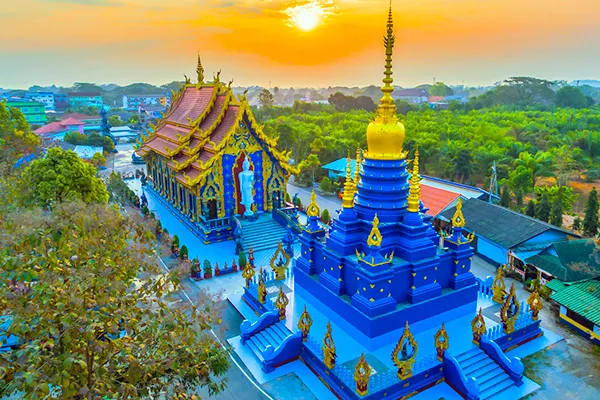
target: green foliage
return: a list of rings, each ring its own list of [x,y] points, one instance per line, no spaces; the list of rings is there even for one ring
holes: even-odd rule
[[[120,116],[118,115],[112,115],[107,118],[109,123],[112,127],[119,127],[125,125],[125,122],[121,120]]]
[[[245,252],[243,250],[239,252],[238,258],[238,262],[240,269],[244,269],[247,263]]]
[[[209,274],[212,273],[212,269],[211,262],[207,259],[205,259],[203,263],[203,271],[205,274]]]
[[[588,102],[585,95],[576,87],[566,86],[559,89],[556,93],[556,106],[561,107],[584,108],[588,106]]]
[[[524,204],[523,201],[523,192],[522,190],[518,190],[515,192],[516,204],[516,209],[520,211],[522,210]]]
[[[86,145],[91,146],[98,147],[102,146],[105,153],[112,152],[115,148],[112,140],[108,137],[100,135],[99,133],[93,132],[88,135],[82,134],[78,132],[67,132],[64,137],[65,142],[76,145]]]
[[[296,207],[301,209],[302,207],[302,202],[300,198],[299,197],[295,197],[294,200],[294,204]]]
[[[538,203],[536,213],[536,217],[540,220],[545,222],[549,221],[551,209],[547,193],[543,193],[539,202]]]
[[[5,101],[0,101],[0,169],[2,173],[7,170],[11,171],[18,159],[29,154],[36,154],[39,150],[40,142],[40,138],[32,132],[22,112],[18,109],[14,108],[8,109]]]
[[[356,97],[350,96],[345,95],[340,92],[336,92],[336,93],[329,96],[328,101],[330,104],[334,105],[337,111],[363,110],[371,112],[375,111],[376,106],[372,98],[367,96],[360,96]]]
[[[106,160],[103,154],[99,153],[95,153],[91,159],[90,158],[90,163],[97,168],[101,166],[105,166],[106,164]]]
[[[172,244],[178,246],[179,248],[180,244],[180,241],[177,235],[174,235],[172,239]]]
[[[186,245],[182,245],[180,251],[180,255],[179,253],[180,259],[182,259],[183,260],[188,258],[189,253],[188,249]]]
[[[285,192],[285,202],[287,203],[291,203],[291,199],[290,196],[288,192]]]
[[[588,236],[593,238],[598,232],[598,212],[599,208],[598,201],[598,194],[595,186],[590,192],[585,208],[585,213],[583,223],[583,233]]]
[[[561,207],[562,211],[567,213],[571,211],[573,206],[577,200],[578,196],[571,187],[552,185],[554,186],[536,187],[535,192],[538,199],[545,195],[547,196],[550,203],[554,204],[559,197],[561,200]]]
[[[25,170],[23,175],[26,193],[24,197],[25,201],[29,201],[41,206],[47,206],[68,201],[81,200],[87,203],[106,203],[109,197],[106,188],[101,180],[96,175],[96,169],[91,165],[85,162],[72,151],[63,151],[59,148],[50,148],[47,153],[46,157],[34,160]]]
[[[500,205],[504,207],[509,208],[511,204],[510,190],[505,186],[502,189],[501,196]]]
[[[525,214],[531,217],[535,217],[536,213],[536,206],[534,200],[530,200],[528,201],[526,209]]]
[[[60,387],[64,399],[91,398],[155,398],[158,393],[164,393],[165,398],[195,391],[197,386],[207,386],[211,394],[224,389],[223,377],[228,367],[228,354],[209,332],[218,320],[218,298],[203,296],[192,306],[186,307],[169,304],[180,279],[176,274],[163,274],[152,257],[153,240],[144,227],[127,218],[116,208],[102,204],[86,204],[80,202],[57,204],[49,213],[38,208],[1,215],[0,228],[4,234],[0,240],[0,263],[4,267],[0,279],[0,315],[12,315],[14,319],[10,332],[22,340],[18,349],[0,354],[0,396],[7,396],[18,390],[27,399],[47,399],[50,387]]]
[[[321,164],[319,157],[315,154],[310,154],[307,158],[300,163],[300,168],[302,172],[307,172],[310,176],[310,183],[315,182],[315,172],[320,168]],[[299,179],[305,183],[308,183],[306,177],[301,175]]]
[[[112,172],[110,176],[108,181],[107,188],[109,195],[109,201],[125,206],[128,205],[135,205],[139,204],[139,198],[131,188],[124,182],[120,173],[118,172]]]
[[[576,216],[573,221],[573,223],[571,229],[574,231],[580,231],[582,228],[582,219],[578,216]]]
[[[331,181],[329,177],[325,177],[321,180],[320,184],[320,188],[324,193],[328,193],[332,192],[333,186]]]
[[[562,226],[563,211],[562,188],[559,187],[558,194],[552,203],[551,213],[550,218],[550,223],[558,227]]]
[[[324,209],[321,214],[321,221],[326,224],[331,220],[330,214],[328,210],[329,209]]]
[[[442,82],[436,82],[429,90],[429,94],[432,96],[451,96],[454,94],[453,90]]]

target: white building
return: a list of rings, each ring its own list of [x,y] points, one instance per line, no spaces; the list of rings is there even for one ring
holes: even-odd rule
[[[55,111],[55,106],[54,93],[50,92],[28,92],[24,95],[27,100],[39,102],[44,104],[45,111]]]
[[[141,106],[161,106],[165,108],[171,107],[169,106],[171,101],[170,96],[163,94],[133,94],[131,95],[123,95],[123,108],[127,110],[137,110]]]
[[[84,160],[88,160],[92,159],[95,154],[98,153],[102,155],[103,153],[103,147],[99,147],[83,145],[77,145],[74,150],[74,151],[80,158]]]

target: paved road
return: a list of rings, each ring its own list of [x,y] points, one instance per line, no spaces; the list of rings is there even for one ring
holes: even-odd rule
[[[324,208],[325,209],[329,209],[330,215],[336,216],[335,211],[341,209],[341,200],[340,200],[334,196],[328,196],[327,198],[317,194],[317,202],[322,212]],[[288,182],[287,189],[289,194],[292,198],[296,193],[300,199],[305,207],[310,203],[311,191],[309,188],[304,188],[296,186]]]

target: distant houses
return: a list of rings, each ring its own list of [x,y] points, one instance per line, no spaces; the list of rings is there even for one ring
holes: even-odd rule
[[[103,106],[103,102],[101,93],[97,92],[72,92],[68,94],[68,101],[70,108],[75,109],[82,107],[94,107],[99,108]]]
[[[412,104],[417,104],[428,103],[429,93],[426,89],[413,88],[415,89],[405,89],[394,91],[393,95],[394,99],[400,100],[404,100]]]
[[[60,121],[50,123],[43,126],[35,130],[34,133],[40,136],[43,141],[51,141],[56,140],[63,141],[66,133],[71,132],[76,132],[84,134],[84,127],[85,123],[74,118],[67,118]]]
[[[163,94],[130,94],[126,95],[123,95],[122,99],[123,109],[128,110],[137,110],[141,107],[145,108],[149,106],[160,106],[164,109],[170,107],[170,103],[171,101],[170,96]]]
[[[7,107],[11,108],[11,107],[19,109],[25,116],[26,120],[29,124],[41,125],[47,122],[47,118],[45,112],[45,108],[44,104],[36,101],[29,101],[9,100],[6,104]]]

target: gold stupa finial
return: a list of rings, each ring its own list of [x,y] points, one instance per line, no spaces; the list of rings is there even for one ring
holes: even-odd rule
[[[198,52],[197,63],[197,70],[196,68],[197,75],[197,79],[199,84],[204,83],[204,69],[202,65],[199,53]]]
[[[404,156],[402,149],[405,133],[404,125],[397,120],[395,102],[391,95],[394,90],[392,85],[393,81],[392,74],[392,55],[395,42],[395,37],[393,33],[393,24],[391,2],[390,3],[386,35],[384,41],[386,59],[383,83],[384,84],[381,88],[383,95],[378,106],[375,120],[368,125],[367,134],[368,151],[365,157],[373,159],[402,159]]]
[[[320,209],[316,201],[316,195],[314,191],[314,189],[311,194],[311,200],[306,212],[307,216],[312,217],[319,217],[320,215]]]
[[[367,242],[368,246],[372,246],[381,247],[382,237],[378,227],[379,223],[379,219],[376,213],[375,215],[372,222],[372,228],[369,235]]]
[[[356,163],[354,177],[354,181],[355,193],[356,193],[358,185],[358,183],[360,179],[360,175],[361,157],[361,151],[360,147],[357,147],[356,156]]]
[[[456,204],[456,209],[455,213],[452,218],[451,222],[453,227],[464,227],[465,225],[465,221],[464,217],[462,213],[462,201],[460,197],[459,197]]]
[[[346,171],[346,176],[344,186],[344,190],[342,198],[342,204],[343,208],[352,208],[353,204],[355,191],[355,187],[352,179],[350,161],[350,152],[348,152]]]
[[[410,185],[408,201],[408,212],[420,212],[420,187],[419,162],[419,151],[417,147],[415,154],[413,162],[413,166],[412,175],[410,181]]]

